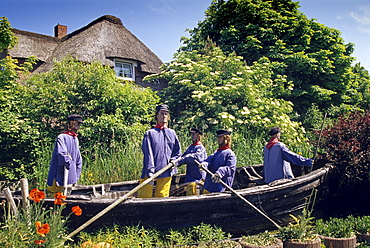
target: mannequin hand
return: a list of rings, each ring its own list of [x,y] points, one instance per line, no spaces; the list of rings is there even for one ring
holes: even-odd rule
[[[216,173],[212,176],[211,180],[212,178],[212,182],[216,183],[220,183],[221,179],[221,176],[217,173]]]
[[[205,170],[203,168],[206,166],[202,163],[198,163],[198,167],[200,172],[203,172]]]

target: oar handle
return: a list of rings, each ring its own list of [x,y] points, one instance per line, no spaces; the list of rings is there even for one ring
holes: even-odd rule
[[[249,205],[258,212],[262,215],[267,219],[273,223],[277,228],[280,228],[280,226],[274,221],[259,209],[250,202],[237,192],[231,187],[224,182],[225,181],[220,180],[219,184],[220,183],[242,200]],[[215,175],[209,169],[205,167],[200,163],[196,160],[195,160],[196,162],[201,168],[202,169],[212,176]]]
[[[149,183],[154,180],[163,173],[175,165],[174,163],[176,163],[180,158],[174,160],[166,166],[164,167],[158,171],[151,177],[147,179],[133,189],[104,209],[96,215],[82,225],[67,236],[66,239],[69,239],[92,223],[102,216],[115,207],[142,188],[143,187]]]
[[[67,196],[68,190],[68,179],[69,171],[64,165],[64,170],[63,185],[64,188],[63,193],[66,197]]]

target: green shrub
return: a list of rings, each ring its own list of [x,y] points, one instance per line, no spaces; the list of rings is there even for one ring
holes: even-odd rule
[[[239,242],[243,244],[253,245],[258,246],[272,246],[277,244],[277,242],[276,237],[272,235],[267,231],[254,235],[246,236],[242,236]]]
[[[323,236],[335,238],[348,238],[353,236],[354,234],[354,230],[352,225],[350,221],[346,218],[335,218],[331,217],[327,220],[318,219],[315,224],[315,229],[318,234]]]
[[[351,215],[351,216],[348,217],[349,222],[351,223],[356,233],[361,234],[369,234],[370,232],[370,216],[359,216],[355,217]]]
[[[188,234],[191,239],[198,243],[200,242],[204,242],[220,240],[230,238],[230,234],[225,233],[221,228],[213,225],[201,223],[203,224],[201,224],[188,229],[189,234]]]
[[[302,215],[297,217],[291,215],[295,222],[294,224],[290,223],[286,226],[279,228],[277,235],[277,237],[283,241],[291,241],[306,242],[310,241],[317,240],[317,235],[314,231],[314,226],[312,225],[313,217],[311,217],[311,212],[306,209],[304,209]]]
[[[142,128],[141,125],[148,125],[153,118],[155,105],[158,103],[159,99],[151,89],[147,88],[141,88],[132,82],[126,81],[122,81],[116,77],[114,71],[110,67],[104,66],[99,62],[87,63],[80,62],[70,57],[67,57],[60,62],[55,62],[53,68],[50,72],[34,75],[25,81],[24,94],[24,111],[33,121],[43,124],[44,135],[54,137],[60,132],[66,116],[71,113],[77,113],[83,116],[85,121],[85,125],[81,130],[81,144],[87,144],[101,142],[108,144],[123,140],[127,135],[131,135],[138,129]]]

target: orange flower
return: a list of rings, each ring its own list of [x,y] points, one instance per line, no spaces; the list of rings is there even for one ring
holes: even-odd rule
[[[36,233],[43,237],[45,237],[45,233],[46,234],[50,232],[50,228],[49,224],[46,223],[44,224],[42,226],[40,221],[36,221]]]
[[[63,202],[63,199],[55,199],[54,204],[57,205],[64,205],[68,203]]]
[[[34,241],[36,245],[37,243],[39,245],[47,241],[45,240],[36,240]]]
[[[66,195],[65,197],[62,192],[58,192],[53,196],[57,199],[66,199]]]
[[[39,190],[36,188],[34,189],[32,189],[29,194],[29,198],[34,201],[36,202],[40,202],[40,200],[45,198],[45,194],[44,192]]]
[[[83,215],[82,214],[82,210],[79,206],[75,206],[71,208],[71,211],[77,216]]]
[[[65,197],[61,192],[58,192],[54,195],[55,199],[54,204],[57,205],[64,205],[67,203],[62,202],[66,199],[66,195]]]

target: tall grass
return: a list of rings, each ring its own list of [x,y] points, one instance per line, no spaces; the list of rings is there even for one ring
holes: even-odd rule
[[[125,136],[125,142],[118,142],[111,145],[107,145],[99,143],[87,148],[85,144],[81,144],[81,152],[83,159],[83,168],[81,177],[78,183],[87,185],[91,184],[108,183],[130,180],[135,180],[139,178],[141,174],[143,156],[141,148],[142,135],[136,135],[128,139]],[[265,134],[245,132],[234,132],[232,135],[232,149],[235,153],[237,157],[237,166],[244,166],[254,164],[259,164],[263,162],[263,148],[266,143],[268,138]],[[49,166],[52,150],[54,144],[48,144],[44,146],[43,155],[38,158],[37,165],[35,169],[35,182],[40,184],[40,188],[44,188]],[[218,147],[215,134],[211,133],[204,133],[202,142],[206,148],[208,155],[212,154]],[[183,153],[191,143],[191,139],[188,130],[184,129],[177,132]],[[312,147],[307,146],[307,143],[294,144],[292,150],[295,152],[307,157],[312,156]],[[179,173],[185,173],[185,166],[179,167]]]
[[[37,160],[37,164],[34,168],[34,172],[32,176],[32,178],[29,178],[30,188],[33,188],[46,189],[46,183],[49,167],[50,162],[54,144],[52,143],[42,144],[42,152],[38,154]]]
[[[118,143],[112,147],[98,146],[86,149],[83,153],[83,171],[79,183],[84,184],[109,183],[121,181],[138,179],[141,173],[142,163],[141,140],[133,139],[128,144]]]

